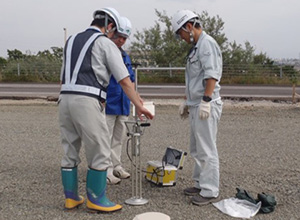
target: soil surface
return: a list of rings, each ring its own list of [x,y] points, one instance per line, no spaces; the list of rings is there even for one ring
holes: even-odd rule
[[[177,171],[176,185],[171,187],[158,187],[143,179],[143,197],[149,200],[148,204],[140,206],[125,205],[125,200],[131,198],[131,179],[126,179],[116,186],[109,185],[107,189],[107,196],[113,201],[124,205],[121,211],[109,214],[94,214],[88,213],[85,205],[71,212],[63,212],[64,198],[60,173],[60,162],[62,154],[58,121],[58,109],[56,103],[39,100],[16,101],[10,100],[0,100],[0,219],[6,220],[19,219],[51,219],[55,220],[80,219],[131,220],[137,215],[146,212],[161,212],[170,216],[172,220],[225,219],[234,219],[218,211],[213,205],[199,206],[192,205],[189,197],[184,196],[183,189],[193,185],[192,178],[193,160],[189,154],[189,125],[188,120],[181,120],[178,115],[178,106],[181,100],[154,100],[155,106],[155,119],[150,121],[151,126],[145,128],[141,141],[141,148],[142,168],[146,168],[147,161],[154,160],[161,160],[167,147],[171,147],[188,152],[182,170]],[[269,214],[258,214],[251,219],[290,219],[299,219],[300,211],[300,106],[287,103],[275,103],[268,101],[246,102],[237,102],[225,100],[222,117],[219,125],[218,140],[218,146],[220,161],[220,194],[223,199],[236,196],[236,186],[245,189],[256,198],[258,193],[264,192],[275,196],[277,203],[275,211]],[[86,172],[87,167],[83,147],[81,153],[82,162],[79,166],[79,193],[85,196]],[[124,145],[122,159],[125,169],[130,170],[131,164]]]

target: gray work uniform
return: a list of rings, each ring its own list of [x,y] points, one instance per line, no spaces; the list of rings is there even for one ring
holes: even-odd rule
[[[76,64],[72,74],[66,74],[66,70],[71,67],[70,60],[73,54],[71,49],[65,53],[63,66],[61,76],[62,84],[61,93],[59,99],[59,119],[61,134],[61,140],[64,153],[61,164],[62,167],[76,167],[81,161],[79,155],[80,148],[84,144],[88,167],[99,170],[106,170],[110,162],[110,147],[109,132],[107,127],[104,108],[100,100],[104,101],[106,92],[93,87],[93,85],[101,85],[105,89],[107,86],[112,73],[117,82],[129,76],[128,72],[123,62],[120,51],[117,47],[111,40],[104,36],[99,36],[91,45],[90,50],[87,50],[86,54],[83,53],[84,47],[78,49],[79,58],[84,57],[83,61],[78,66],[86,66],[85,68],[81,68],[76,73]],[[90,86],[78,84],[78,80],[73,78],[78,76],[79,79],[85,80]],[[88,28],[100,32],[99,28],[93,27]],[[73,52],[76,48],[76,39],[75,37]],[[98,94],[98,98],[93,95]],[[90,65],[84,62],[90,62]],[[88,70],[86,73],[82,70]]]
[[[215,40],[203,31],[200,36],[196,44],[187,57],[186,72],[186,103],[189,107],[190,133],[190,152],[195,161],[195,164],[193,174],[193,179],[195,182],[195,187],[201,189],[200,195],[204,197],[217,197],[219,194],[219,158],[216,144],[217,128],[221,115],[223,102],[222,104],[219,92],[220,91],[220,87],[219,83],[222,75],[222,55],[219,47]],[[212,96],[211,107],[210,117],[204,121],[199,118],[199,105],[204,95],[206,84],[206,80],[211,78],[213,78],[217,80]]]

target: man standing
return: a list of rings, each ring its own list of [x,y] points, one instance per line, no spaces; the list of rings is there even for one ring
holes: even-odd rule
[[[130,113],[130,101],[129,99],[122,89],[122,88],[117,82],[113,75],[111,77],[110,82],[107,91],[106,110],[105,108],[106,115],[106,119],[109,131],[111,135],[111,164],[107,171],[107,184],[117,184],[123,179],[129,178],[130,174],[122,167],[121,159],[122,147],[127,128],[124,122],[128,120],[128,116]],[[121,17],[118,31],[111,40],[115,43],[120,50],[123,58],[124,63],[129,73],[131,82],[134,83],[135,81],[135,75],[132,69],[130,57],[122,48],[126,41],[129,36],[130,36],[132,27],[129,19],[125,17]]]
[[[216,41],[202,30],[199,18],[200,17],[190,10],[181,10],[173,15],[172,20],[173,31],[182,39],[193,46],[187,57],[185,76],[186,84],[186,100],[180,105],[179,112],[182,118],[186,117],[189,113],[190,127],[190,152],[195,161],[193,173],[194,186],[184,189],[184,195],[192,196],[192,203],[198,205],[204,205],[218,200],[219,194],[219,158],[216,143],[218,123],[220,119],[222,111],[222,103],[219,92],[221,88],[219,84],[222,74],[222,56],[221,51]]]
[[[87,208],[93,210],[105,212],[110,212],[120,210],[123,206],[111,202],[106,196],[106,185],[107,171],[110,161],[110,144],[103,103],[106,99],[106,88],[112,73],[119,84],[121,85],[124,91],[136,107],[138,115],[144,114],[147,118],[153,119],[153,115],[145,108],[143,107],[129,78],[128,72],[124,64],[119,50],[115,44],[109,39],[114,35],[119,26],[120,15],[114,8],[103,8],[94,12],[92,24],[88,29],[69,38],[64,49],[64,57],[61,78],[61,90],[59,100],[59,119],[61,135],[61,141],[64,152],[61,164],[61,172],[65,198],[65,209],[71,209],[76,208],[84,202],[83,197],[78,195],[78,188],[77,167],[81,161],[79,155],[82,144],[85,146],[85,150],[88,166],[86,186],[87,200]]]

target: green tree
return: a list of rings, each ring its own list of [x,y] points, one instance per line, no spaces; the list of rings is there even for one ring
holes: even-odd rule
[[[285,65],[284,67],[283,65],[282,72],[283,70],[283,75],[286,77],[288,77],[289,81],[294,84],[297,84],[298,79],[300,75],[298,70],[297,72],[294,67],[294,66],[289,65]]]
[[[155,12],[159,19],[156,21],[154,26],[148,29],[144,29],[143,32],[137,31],[138,32],[134,35],[135,39],[130,48],[131,52],[131,57],[133,61],[142,63],[142,65],[147,66],[182,66],[185,55],[181,52],[189,50],[186,44],[176,42],[172,31],[171,22],[170,18],[167,16],[165,12],[162,13],[156,10]],[[165,25],[164,29],[161,28],[161,24]]]
[[[246,41],[245,44],[245,50],[241,44],[237,44],[235,40],[234,42],[228,44],[227,52],[227,56],[223,56],[224,65],[225,64],[231,64],[229,65],[235,64],[246,65],[252,63],[254,58],[254,52],[255,50],[253,46],[251,46],[250,42]]]
[[[224,22],[219,16],[219,15],[212,17],[210,17],[207,11],[203,11],[199,16],[200,17],[201,25],[203,29],[206,32],[216,40],[220,47],[222,51],[225,51],[227,48],[227,38],[223,32],[224,30]]]
[[[2,72],[5,67],[7,63],[7,60],[5,58],[1,57],[0,58],[0,81],[2,78]]]
[[[191,46],[182,41],[176,41],[172,29],[171,22],[171,18],[167,16],[165,11],[161,12],[155,9],[155,12],[158,17],[158,21],[155,21],[155,26],[148,29],[144,29],[143,32],[138,32],[134,35],[135,39],[130,48],[132,53],[130,55],[134,61],[146,61],[149,63],[143,63],[144,65],[157,66],[185,66],[185,58]],[[200,19],[203,27],[205,27],[205,31],[216,39],[222,48],[225,49],[226,45],[225,43],[227,40],[224,33],[222,33],[224,23],[219,16],[215,17],[209,17],[207,12],[204,11],[200,16]]]
[[[51,60],[62,60],[63,54],[63,48],[59,47],[51,47],[51,51],[49,50],[40,51],[37,53],[37,57],[45,58]]]
[[[274,63],[274,61],[267,56],[266,53],[262,53],[262,51],[260,54],[254,55],[253,59],[253,63],[256,64],[260,64],[266,66],[272,66]]]
[[[32,55],[29,50],[28,54],[24,54],[20,51],[16,49],[14,50],[8,50],[8,56],[9,56],[7,64],[1,73],[2,77],[2,81],[15,81],[38,82],[58,82],[59,78],[62,61],[62,57],[63,49],[58,47],[53,47],[49,50],[39,51],[36,55]]]
[[[254,68],[252,64],[254,59],[254,52],[255,50],[253,46],[251,46],[250,42],[246,41],[244,48],[241,44],[237,44],[236,41],[231,42],[233,43],[228,43],[228,46],[225,53],[223,51],[223,76],[233,76],[244,75],[255,72],[256,69]]]
[[[8,59],[11,60],[18,60],[22,59],[26,57],[27,56],[20,51],[20,50],[15,49],[13,50],[7,50],[8,55]]]
[[[63,58],[63,48],[61,47],[51,47],[51,50],[54,52],[52,53],[54,58],[58,60],[62,60]]]
[[[7,60],[5,58],[1,57],[0,58],[0,68],[7,64]]]

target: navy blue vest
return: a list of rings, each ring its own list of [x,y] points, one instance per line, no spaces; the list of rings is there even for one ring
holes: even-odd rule
[[[62,81],[61,94],[80,94],[95,97],[101,100],[101,101],[105,101],[106,97],[106,89],[98,82],[95,74],[92,68],[91,58],[91,54],[92,48],[96,39],[101,36],[104,36],[99,30],[90,28],[85,31],[78,34],[70,37],[67,42],[64,52],[64,65],[63,70]]]

